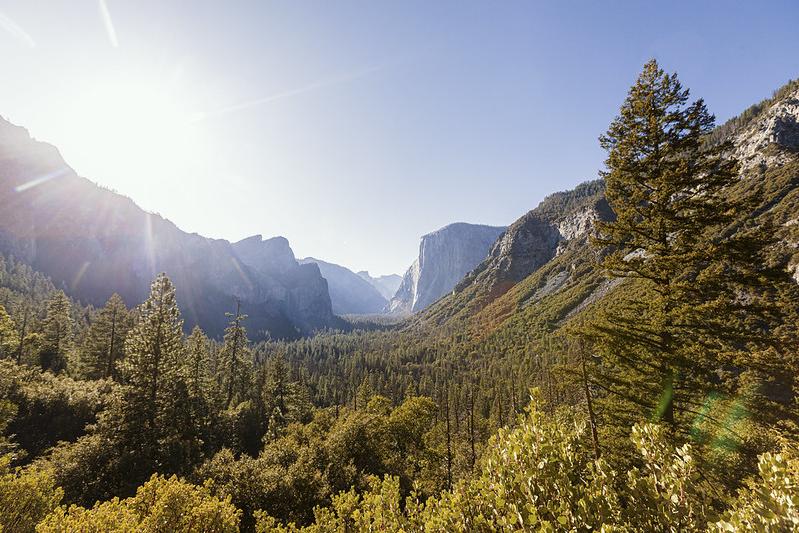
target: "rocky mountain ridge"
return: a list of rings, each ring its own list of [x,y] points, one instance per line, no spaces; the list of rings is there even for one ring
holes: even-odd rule
[[[789,82],[773,93],[772,97],[750,107],[737,117],[733,118],[718,128],[711,136],[712,143],[727,140],[731,141],[734,147],[733,154],[740,162],[742,175],[750,175],[753,170],[764,170],[769,167],[781,166],[791,161],[794,155],[799,153],[799,79]]]
[[[486,259],[458,284],[454,290],[459,291],[474,282],[492,297],[498,296],[561,253],[572,243],[583,241],[587,238],[596,220],[609,220],[613,215],[603,196],[604,187],[601,179],[579,185],[574,190],[555,193],[547,197],[535,208],[510,225],[491,248]]]
[[[249,316],[246,325],[252,339],[272,337],[293,338],[322,328],[337,327],[342,323],[333,314],[326,282],[315,265],[299,265],[286,240],[281,237],[264,241],[259,235],[234,244],[185,232],[163,217],[144,211],[128,198],[101,187],[78,175],[65,162],[55,147],[32,139],[25,129],[0,119],[0,251],[17,257],[51,278],[70,295],[86,303],[102,305],[113,292],[118,292],[130,307],[146,298],[151,280],[161,271],[166,272],[176,285],[178,299],[188,327],[199,325],[214,337],[222,334],[227,321],[224,313],[234,308],[234,299],[241,300],[242,308]]]

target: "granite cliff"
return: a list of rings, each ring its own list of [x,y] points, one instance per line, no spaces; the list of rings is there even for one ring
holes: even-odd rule
[[[499,235],[503,233],[505,227],[499,227],[461,223],[454,223],[422,237],[417,258],[405,274],[401,283],[389,305],[390,312],[400,314],[420,311],[451,291],[461,279],[484,259]]]

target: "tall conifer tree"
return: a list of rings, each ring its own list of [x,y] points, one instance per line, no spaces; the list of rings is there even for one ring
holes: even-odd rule
[[[118,379],[117,366],[124,354],[124,342],[129,326],[129,315],[128,310],[120,296],[114,293],[100,311],[90,326],[83,346],[82,357],[87,377],[91,379],[106,378]]]
[[[599,139],[608,156],[604,176],[607,199],[617,218],[610,222],[600,223],[595,243],[603,252],[602,264],[609,277],[631,279],[635,288],[625,303],[606,315],[606,321],[598,325],[616,361],[643,379],[634,379],[636,387],[620,386],[641,405],[654,407],[654,417],[675,424],[675,409],[695,416],[696,397],[721,385],[717,372],[723,365],[746,364],[744,355],[758,342],[768,343],[767,323],[773,311],[766,296],[779,274],[766,260],[767,232],[741,221],[750,220],[758,197],[732,194],[731,188],[738,182],[738,164],[730,155],[730,143],[708,144],[705,140],[714,127],[714,119],[701,99],[692,102],[676,75],[665,73],[654,60],[647,63],[606,134]]]
[[[166,274],[160,274],[152,284],[150,296],[139,308],[139,320],[128,333],[125,344],[126,357],[122,365],[124,380],[127,385],[125,400],[125,426],[129,432],[124,438],[133,447],[140,447],[139,453],[156,462],[166,454],[160,453],[171,446],[170,440],[182,432],[175,418],[175,406],[183,399],[185,386],[181,372],[183,360],[182,321],[175,297],[175,288]]]
[[[67,365],[68,352],[71,347],[73,336],[73,323],[70,315],[71,311],[71,303],[63,291],[56,291],[47,302],[47,310],[43,325],[43,336],[41,349],[39,354],[40,364],[43,370],[51,370],[55,372],[59,372],[65,369]]]
[[[8,314],[4,306],[0,305],[0,359],[10,358],[16,353],[17,343],[17,335],[15,329],[14,322]]]
[[[240,313],[240,302],[236,300],[236,314],[230,313],[225,314],[231,319],[224,336],[224,344],[220,356],[223,366],[223,373],[225,397],[225,408],[229,408],[237,394],[240,399],[246,387],[244,385],[251,362],[248,358],[249,352],[246,331],[242,323],[248,316]]]

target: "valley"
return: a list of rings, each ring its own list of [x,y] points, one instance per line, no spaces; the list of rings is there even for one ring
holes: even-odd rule
[[[374,275],[311,256],[298,259],[286,237],[256,235],[235,242],[186,232],[161,214],[149,213],[131,199],[76,174],[55,146],[36,140],[22,127],[0,118],[0,526],[9,531],[305,531],[790,531],[798,527],[799,439],[799,81],[792,81],[722,125],[676,78],[653,60],[646,63],[599,143],[608,158],[598,177],[564,191],[553,191],[505,227],[454,221],[419,237],[418,254],[403,274]]]

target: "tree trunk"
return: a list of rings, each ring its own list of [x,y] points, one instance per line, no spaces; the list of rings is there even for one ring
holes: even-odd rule
[[[107,362],[107,366],[105,374],[105,378],[111,377],[113,374],[115,338],[115,333],[116,317],[117,311],[115,307],[112,311],[112,317],[111,330],[108,354]]]
[[[577,348],[581,363],[583,388],[588,415],[595,458],[599,460],[601,452],[598,435],[596,419],[593,407],[593,401],[590,389],[586,361],[586,354],[581,340],[578,340]]]
[[[445,403],[446,431],[446,448],[447,470],[447,489],[450,490],[452,486],[452,464],[451,441],[450,415],[449,398],[449,391],[447,388],[444,395]]]

